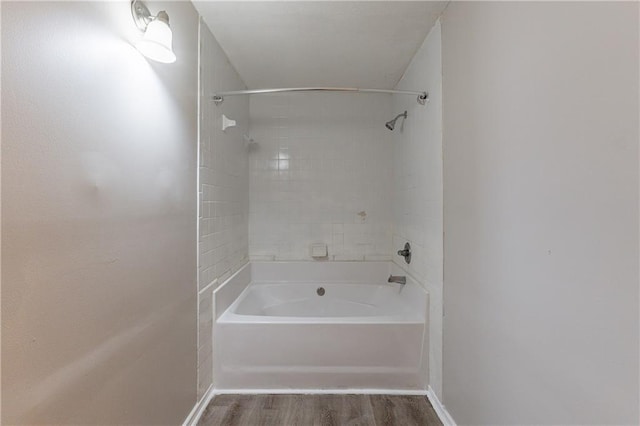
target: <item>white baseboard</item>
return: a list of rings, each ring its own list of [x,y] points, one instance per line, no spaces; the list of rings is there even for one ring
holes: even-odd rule
[[[201,399],[196,403],[191,411],[185,420],[182,426],[196,426],[199,420],[206,408],[209,403],[215,394],[215,391],[213,385],[210,386],[205,393]]]
[[[455,422],[445,407],[440,401],[435,393],[431,387],[429,386],[426,394],[434,410],[440,419],[444,426],[456,426]]]
[[[312,394],[364,394],[393,395],[407,395],[426,396],[428,391],[424,390],[404,390],[382,389],[371,389],[353,388],[347,389],[343,388],[335,389],[288,389],[277,388],[275,389],[215,389],[215,395],[224,394]]]

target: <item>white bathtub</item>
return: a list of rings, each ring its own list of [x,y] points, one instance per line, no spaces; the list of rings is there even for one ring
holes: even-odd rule
[[[403,275],[397,267],[387,262],[267,262],[250,264],[215,291],[216,320],[214,326],[214,383],[218,391],[290,392],[303,391],[394,391],[413,392],[427,390],[427,325],[428,294],[408,275],[406,286],[386,283],[389,274]],[[318,294],[319,289],[325,290],[323,295]]]

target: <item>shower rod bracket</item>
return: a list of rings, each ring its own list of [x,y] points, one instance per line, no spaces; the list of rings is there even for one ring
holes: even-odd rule
[[[420,91],[391,90],[389,89],[371,89],[349,88],[325,87],[303,87],[299,88],[284,88],[266,89],[244,90],[220,92],[213,94],[212,98],[213,102],[217,105],[221,104],[224,100],[224,96],[233,96],[244,95],[277,93],[296,92],[313,92],[317,91],[322,92],[346,92],[369,93],[385,93],[394,94],[417,95],[417,101],[420,105],[424,105],[428,102],[429,98],[428,92]]]

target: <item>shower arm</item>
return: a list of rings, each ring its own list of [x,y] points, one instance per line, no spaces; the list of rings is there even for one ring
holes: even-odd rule
[[[242,95],[263,94],[282,93],[291,92],[341,92],[364,93],[387,93],[392,94],[415,95],[417,96],[417,102],[421,105],[425,105],[429,98],[428,92],[420,91],[390,90],[392,89],[372,89],[350,88],[326,87],[302,87],[298,88],[284,88],[264,89],[248,90],[228,91],[218,92],[212,95],[212,99],[216,105],[223,102],[225,96],[235,96]]]

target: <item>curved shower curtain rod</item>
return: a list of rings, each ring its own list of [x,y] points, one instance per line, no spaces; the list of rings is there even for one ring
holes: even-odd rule
[[[325,87],[302,87],[298,88],[282,88],[268,89],[246,90],[230,91],[218,92],[212,95],[212,99],[217,105],[223,102],[225,96],[249,95],[254,94],[265,94],[291,92],[307,92],[316,91],[339,92],[375,93],[405,94],[406,95],[417,95],[417,102],[422,105],[425,105],[429,98],[428,92],[420,91],[389,90],[385,89],[373,89],[351,88]]]

